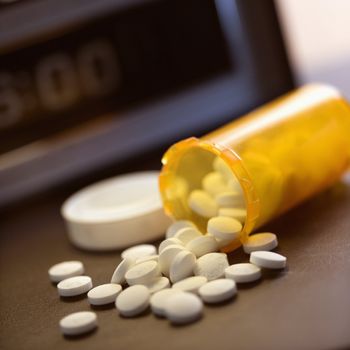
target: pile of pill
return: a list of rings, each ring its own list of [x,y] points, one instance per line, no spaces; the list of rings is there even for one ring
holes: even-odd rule
[[[237,284],[253,282],[261,278],[261,269],[283,269],[286,265],[286,258],[279,254],[269,251],[277,247],[277,237],[272,233],[262,233],[251,235],[243,245],[244,251],[250,255],[250,262],[230,265],[226,254],[218,251],[223,247],[234,240],[238,239],[245,219],[244,197],[232,179],[231,171],[227,171],[220,160],[215,160],[213,166],[216,171],[210,173],[203,178],[202,189],[193,190],[188,197],[188,205],[195,212],[208,220],[206,234],[201,233],[194,223],[186,220],[175,221],[167,230],[165,239],[159,245],[158,249],[152,244],[143,244],[131,247],[121,252],[122,259],[112,275],[110,282],[93,288],[92,279],[84,274],[84,267],[80,261],[69,261],[55,265],[49,269],[49,275],[52,282],[58,282],[57,289],[60,296],[70,297],[86,293],[91,305],[104,305],[114,303],[117,310],[122,317],[134,317],[146,311],[150,307],[153,313],[159,317],[164,317],[174,324],[190,323],[200,319],[203,313],[203,303],[212,304],[228,301],[237,294]],[[72,313],[60,320],[61,331],[66,335],[75,335],[91,331],[97,326],[97,315],[91,311]]]

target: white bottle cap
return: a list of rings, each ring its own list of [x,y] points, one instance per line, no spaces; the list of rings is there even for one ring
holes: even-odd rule
[[[109,250],[122,248],[136,244],[161,238],[172,221],[164,213],[158,187],[158,181],[159,171],[149,171],[123,175],[102,181],[87,187],[79,191],[66,200],[62,207],[61,213],[67,224],[69,239],[78,247],[90,250]]]

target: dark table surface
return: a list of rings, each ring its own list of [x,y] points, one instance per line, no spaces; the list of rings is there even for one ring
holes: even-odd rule
[[[68,242],[63,222],[60,216],[59,209],[67,193],[45,196],[4,212],[1,219],[0,310],[0,349],[7,349],[132,349],[239,349],[294,349],[350,349],[350,185],[339,183],[331,189],[315,197],[267,225],[264,229],[277,233],[279,238],[278,252],[288,256],[288,267],[284,272],[265,273],[261,282],[240,288],[235,300],[224,305],[205,307],[204,317],[197,323],[180,327],[171,326],[166,320],[157,318],[149,312],[137,318],[123,319],[117,313],[114,307],[96,309],[99,325],[96,331],[88,335],[72,339],[62,337],[58,327],[59,319],[72,312],[91,309],[86,297],[69,300],[60,300],[54,285],[49,282],[47,271],[50,266],[64,260],[78,259],[84,262],[87,274],[91,276],[95,285],[108,282],[115,267],[120,260],[120,253],[90,253],[78,250]],[[248,257],[239,250],[229,255],[231,263],[247,261]]]

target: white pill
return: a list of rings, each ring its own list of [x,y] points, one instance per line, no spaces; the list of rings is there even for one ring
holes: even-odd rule
[[[147,284],[151,282],[154,278],[160,275],[160,271],[158,265],[158,263],[154,261],[149,261],[135,265],[128,270],[125,275],[125,278],[127,282],[130,286],[138,284]]]
[[[129,248],[125,250],[121,253],[121,256],[124,260],[126,257],[134,259],[135,261],[140,258],[146,256],[154,255],[157,254],[156,248],[154,245],[148,244],[139,244],[141,245],[136,245]]]
[[[168,197],[176,200],[185,198],[187,196],[189,187],[188,183],[183,177],[179,176],[174,176],[171,180],[171,184],[172,185],[167,188],[167,195]]]
[[[193,322],[197,320],[202,316],[203,308],[203,304],[199,297],[192,293],[181,292],[176,294],[175,294],[168,297],[165,303],[165,315],[172,323],[177,324],[183,324]]]
[[[161,242],[158,249],[159,254],[168,246],[172,245],[176,245],[183,246],[183,244],[179,239],[172,237],[167,239],[166,239]]]
[[[197,276],[202,276],[206,277],[209,281],[213,280],[218,279],[224,276],[225,269],[229,266],[226,253],[211,253],[204,255],[197,260],[194,269],[194,274]]]
[[[157,255],[152,255],[148,256],[142,257],[136,260],[135,265],[138,264],[149,261],[153,261],[158,262],[159,256]]]
[[[193,275],[193,270],[196,262],[196,258],[194,254],[188,251],[184,250],[183,250],[176,255],[170,266],[170,268],[169,273],[171,282],[174,283],[192,275]]]
[[[230,279],[216,279],[218,280],[211,281],[203,285],[199,290],[199,294],[203,301],[207,303],[217,303],[225,301],[231,298],[236,295],[237,291],[236,285],[234,281]]]
[[[95,313],[90,311],[82,311],[80,312],[76,312],[68,315],[62,318],[59,323],[62,333],[66,335],[77,335],[89,332],[97,327],[97,317]]]
[[[226,191],[220,193],[216,195],[215,199],[218,206],[221,207],[228,207],[233,208],[237,207],[244,208],[245,206],[244,196],[240,192],[230,191]]]
[[[116,307],[120,314],[126,317],[132,317],[137,315],[141,313],[146,310],[149,305],[150,293],[147,287],[142,285],[134,285],[122,291],[118,296],[115,303]]]
[[[65,297],[69,297],[79,295],[87,292],[93,287],[91,278],[87,276],[74,276],[76,277],[71,277],[62,281],[58,283],[57,287],[59,295]]]
[[[206,192],[215,197],[218,194],[225,191],[228,191],[229,189],[227,185],[226,181],[222,175],[218,172],[212,172],[210,173],[209,173],[203,178],[202,183],[202,187]]]
[[[168,278],[163,276],[159,277],[157,277],[147,284],[145,285],[149,290],[151,294],[155,293],[170,286],[170,282]]]
[[[65,279],[70,277],[82,275],[84,272],[84,267],[81,261],[67,261],[63,262],[53,265],[48,271],[50,279],[53,282],[59,282]]]
[[[233,240],[239,237],[239,235],[242,229],[242,224],[237,220],[232,218],[217,216],[219,217],[214,217],[209,220],[207,225],[207,229],[209,233],[218,238],[224,240]]]
[[[198,229],[194,228],[183,228],[176,233],[174,237],[181,241],[183,245],[185,245],[189,242],[195,238],[200,237],[202,236],[201,232]]]
[[[204,191],[200,190],[195,190],[190,193],[188,200],[188,204],[191,209],[197,214],[205,218],[210,218],[216,215],[218,210],[218,209],[217,205],[215,201],[209,194]]]
[[[249,263],[241,263],[237,264],[234,264],[230,266],[225,269],[225,277],[233,280],[237,283],[247,283],[255,281],[261,278],[261,269],[257,266],[253,264]]]
[[[181,290],[177,289],[166,288],[152,295],[150,301],[152,312],[158,316],[165,316],[165,304],[168,298],[173,295],[180,293],[181,293]]]
[[[218,250],[218,244],[215,238],[211,235],[202,235],[199,237],[195,238],[188,243],[187,242],[186,249],[187,249],[195,254],[197,258],[201,256]]]
[[[241,223],[243,224],[245,222],[247,213],[245,209],[239,208],[220,208],[218,212],[218,215],[221,216],[225,216],[233,218],[237,220]]]
[[[207,282],[207,278],[203,276],[193,276],[186,278],[174,284],[173,284],[172,288],[180,290],[184,292],[190,292],[196,294],[198,294],[198,289]]]
[[[102,305],[109,304],[115,302],[116,298],[118,295],[122,290],[122,288],[120,284],[108,283],[110,284],[106,284],[100,285],[90,290],[87,295],[89,300],[90,304],[95,305]]]
[[[164,275],[169,276],[169,272],[170,266],[173,260],[177,254],[181,251],[185,250],[185,247],[178,245],[171,245],[162,250],[162,251],[159,256],[159,262],[158,260],[160,270]]]
[[[250,258],[250,262],[258,266],[263,268],[276,269],[280,269],[285,267],[287,258],[283,256],[274,252],[266,251],[256,251],[251,253]]]
[[[228,165],[225,161],[218,157],[217,156],[213,162],[213,166],[214,170],[218,172],[228,181],[235,177],[234,173],[232,171]]]
[[[191,227],[196,228],[195,224],[193,222],[186,220],[180,220],[176,221],[169,226],[166,232],[166,238],[169,238],[173,237],[176,233],[178,231],[183,228],[187,227]]]
[[[267,232],[265,233],[261,233],[252,235],[247,238],[243,245],[243,248],[246,253],[249,254],[254,251],[268,251],[273,249],[277,247],[278,243],[276,235],[272,233]]]
[[[126,258],[122,260],[116,268],[113,274],[111,279],[111,283],[122,284],[125,282],[125,275],[128,270],[133,266],[135,265],[135,260],[132,258]]]

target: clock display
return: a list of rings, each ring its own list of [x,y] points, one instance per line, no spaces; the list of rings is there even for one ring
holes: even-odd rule
[[[135,104],[170,93],[191,84],[199,82],[231,68],[215,7],[214,0],[181,0],[173,1],[165,0],[146,3],[119,11],[112,12],[62,30],[47,38],[46,35],[0,56],[0,136],[4,141],[1,146],[3,151],[30,140],[79,123],[84,120],[123,108],[128,108]],[[16,130],[16,136],[11,135],[10,130]]]

